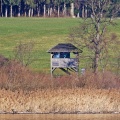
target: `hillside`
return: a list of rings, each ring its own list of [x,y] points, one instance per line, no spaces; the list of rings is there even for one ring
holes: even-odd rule
[[[5,19],[7,18],[1,18],[0,21],[0,54],[4,55],[6,57],[14,59],[14,52],[15,47],[21,43],[25,43],[32,42],[34,45],[34,49],[32,52],[32,58],[34,61],[30,66],[30,68],[34,69],[36,71],[46,72],[45,71],[49,72],[50,66],[50,57],[48,53],[46,51],[58,43],[64,42],[68,42],[68,38],[70,30],[73,27],[77,26],[82,23],[82,19],[62,18],[11,18]],[[111,26],[109,28],[109,32],[114,33],[116,33],[120,39],[120,19],[116,20],[117,25]],[[91,64],[86,60],[85,59],[81,61],[81,67],[86,67],[88,66],[84,63]],[[82,54],[83,55],[88,55],[89,53],[88,51],[84,50]],[[114,53],[113,52],[109,53],[113,56],[114,56]]]

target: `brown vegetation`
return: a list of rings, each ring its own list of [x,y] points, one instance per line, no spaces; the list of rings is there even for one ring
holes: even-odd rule
[[[101,72],[96,75],[92,73],[88,72],[87,72],[83,75],[76,76],[74,73],[74,75],[51,78],[50,75],[46,74],[42,74],[33,72],[28,69],[18,62],[14,61],[8,61],[4,65],[0,67],[0,89],[12,90],[12,91],[21,89],[24,90],[30,91],[33,90],[51,88],[53,89],[58,88],[90,88],[105,89],[116,88],[116,89],[120,88],[120,77],[110,72],[105,72],[103,73]]]
[[[0,113],[55,113],[97,113],[116,112],[120,113],[120,80],[119,76],[116,76],[116,75],[109,72],[99,73],[96,75],[89,72],[87,72],[83,75],[80,75],[79,77],[75,75],[58,77],[56,78],[52,78],[48,75],[41,74],[32,72],[21,64],[15,61],[6,61],[3,66],[0,67]]]
[[[50,89],[39,90],[27,92],[19,91],[15,91],[13,92],[9,90],[0,90],[0,112],[3,113],[116,113],[120,113],[120,90],[116,90],[114,89],[110,90],[92,89],[81,89],[76,88],[74,89],[58,89],[54,90]]]

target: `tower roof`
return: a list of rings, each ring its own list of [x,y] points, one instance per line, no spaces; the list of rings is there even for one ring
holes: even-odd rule
[[[83,52],[81,50],[76,47],[72,44],[70,43],[59,43],[59,44],[55,46],[46,52],[49,52],[47,53],[58,52],[80,52],[78,53]]]

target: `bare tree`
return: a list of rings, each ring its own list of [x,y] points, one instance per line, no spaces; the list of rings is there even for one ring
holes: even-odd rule
[[[34,43],[33,42],[23,43],[20,42],[18,46],[16,46],[15,50],[14,48],[15,59],[22,63],[23,65],[27,66],[31,64],[34,60],[33,53]]]
[[[85,18],[83,23],[80,26],[73,29],[70,35],[71,38],[73,42],[79,46],[84,47],[86,47],[92,52],[92,56],[91,57],[93,61],[93,67],[94,73],[97,73],[98,71],[99,61],[101,57],[103,51],[106,52],[107,52],[107,46],[110,40],[111,40],[107,33],[107,27],[110,25],[114,25],[113,20],[113,19],[117,13],[120,9],[120,1],[115,0],[85,0],[84,4],[87,5],[88,8],[91,13],[91,17],[87,19]],[[112,40],[114,40],[113,38]]]

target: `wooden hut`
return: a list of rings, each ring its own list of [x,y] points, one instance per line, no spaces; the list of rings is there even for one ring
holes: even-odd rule
[[[52,75],[54,70],[57,68],[58,68],[67,73],[68,74],[70,74],[69,70],[72,71],[78,72],[79,70],[79,53],[83,52],[76,47],[70,43],[61,43],[55,46],[49,50],[47,52],[51,54],[51,75]]]

